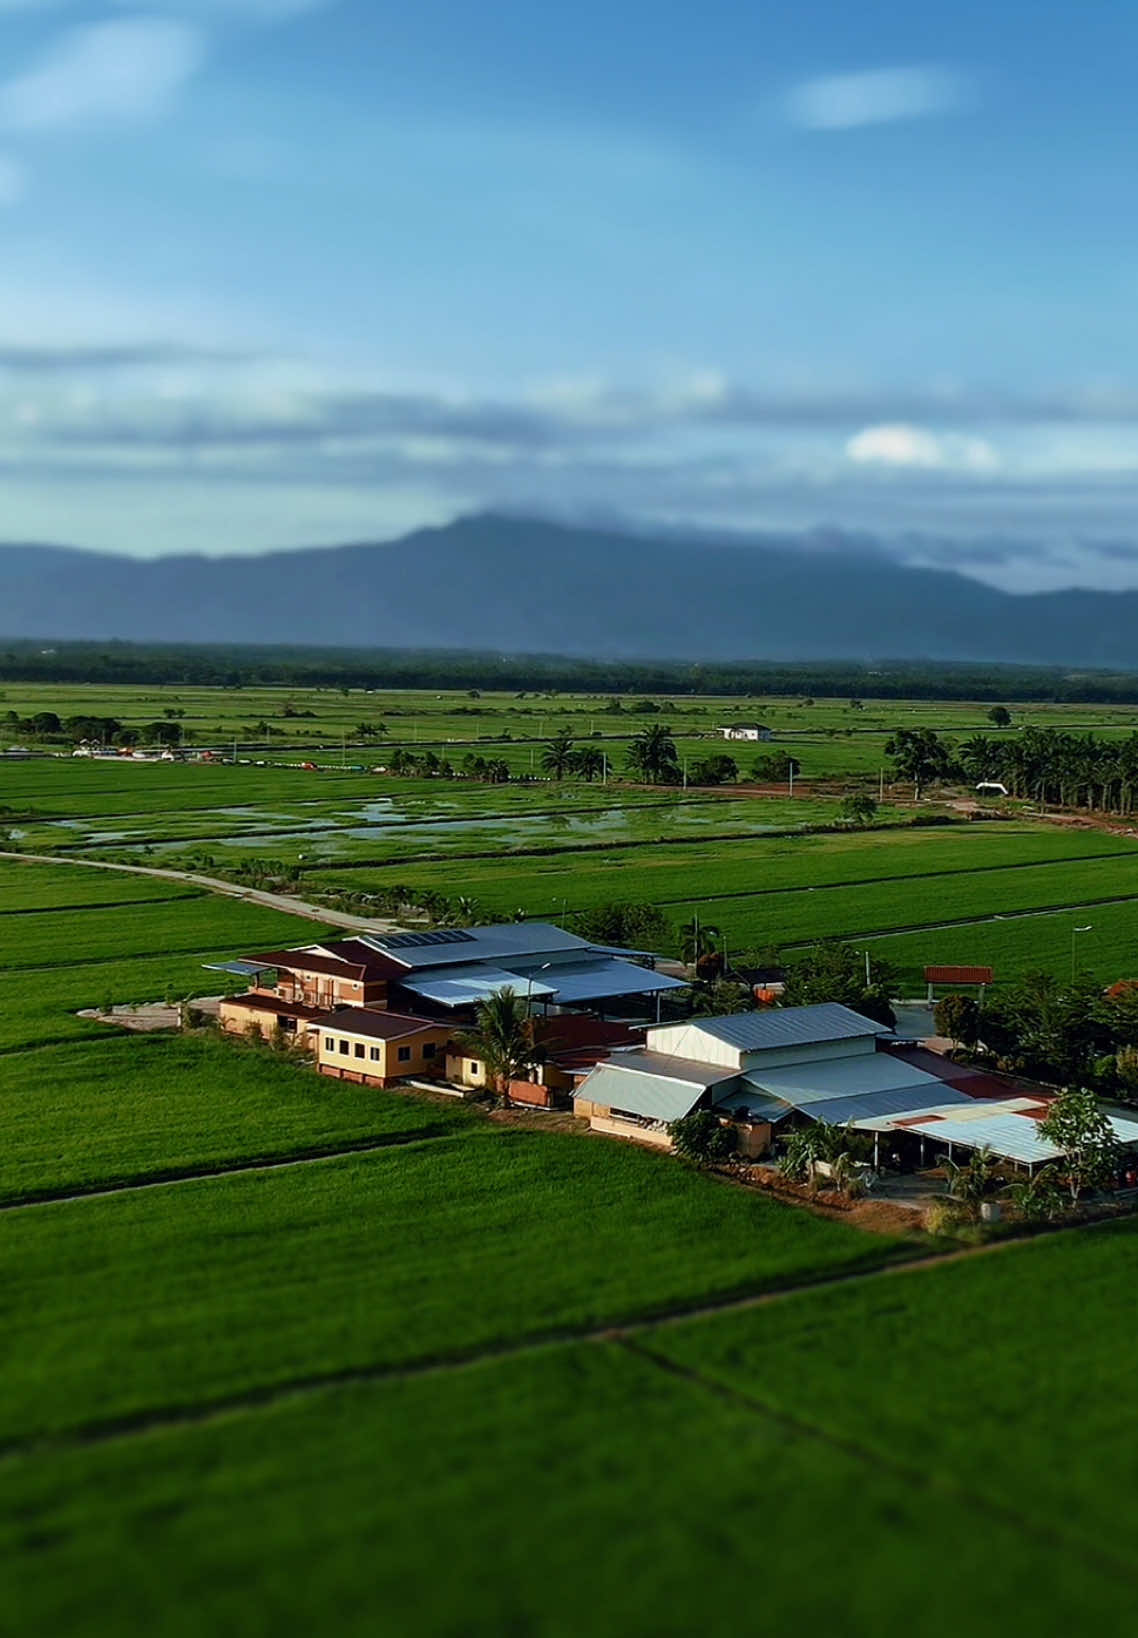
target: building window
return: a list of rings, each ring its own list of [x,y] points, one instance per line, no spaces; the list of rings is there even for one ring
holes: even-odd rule
[[[433,1059],[436,1053],[436,1044],[432,1042],[427,1042],[423,1048],[423,1055],[424,1059]]]
[[[400,1046],[397,1050],[398,1062],[409,1062],[413,1053],[409,1046]]]
[[[479,1072],[479,1062],[475,1060],[469,1060],[469,1073],[476,1076]]]
[[[347,1040],[341,1039],[339,1043],[339,1050],[341,1055],[350,1055],[350,1044]]]
[[[365,1045],[362,1043],[356,1043],[355,1048],[355,1056],[362,1059],[365,1055]]]
[[[376,1062],[380,1061],[382,1055],[379,1047],[374,1046],[370,1048],[370,1060]]]

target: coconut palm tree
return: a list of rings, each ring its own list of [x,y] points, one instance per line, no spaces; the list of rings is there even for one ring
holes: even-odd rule
[[[648,783],[677,783],[679,778],[679,767],[676,746],[669,727],[660,723],[642,729],[634,738],[627,753],[627,763],[630,770]]]
[[[574,743],[571,735],[567,729],[563,729],[548,742],[539,762],[544,772],[551,773],[560,782],[564,777],[565,773],[573,769],[575,760]]]
[[[530,1072],[535,1056],[534,1021],[530,1015],[526,1000],[511,987],[505,986],[477,1004],[475,1026],[460,1038],[461,1047],[485,1065],[486,1073],[503,1105],[509,1105],[509,1083]]]
[[[604,774],[606,762],[605,756],[601,749],[592,745],[582,747],[573,753],[572,770],[580,777],[590,782]]]

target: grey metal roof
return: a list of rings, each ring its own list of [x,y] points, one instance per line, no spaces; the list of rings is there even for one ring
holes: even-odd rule
[[[646,1072],[663,1078],[702,1087],[737,1082],[739,1078],[737,1071],[728,1067],[656,1053],[648,1050],[617,1048],[610,1061],[615,1067]]]
[[[611,1060],[599,1066],[581,1084],[575,1096],[624,1112],[664,1123],[683,1118],[692,1111],[704,1095],[705,1088],[701,1085],[669,1078],[641,1070],[619,1067]]]
[[[208,963],[203,964],[204,970],[210,971],[223,972],[247,978],[255,976],[265,971],[272,970],[268,964],[249,960],[236,960],[232,961]]]
[[[963,1093],[943,1083],[934,1083],[931,1088],[916,1086],[887,1089],[825,1100],[811,1104],[806,1111],[812,1119],[838,1125],[852,1124],[856,1127],[885,1130],[894,1127],[898,1120],[936,1108],[972,1104],[973,1100]]]
[[[775,1124],[793,1112],[793,1106],[780,1100],[768,1097],[747,1084],[737,1084],[728,1089],[724,1089],[713,1098],[714,1108],[748,1119]]]
[[[692,1026],[744,1051],[776,1049],[788,1046],[813,1044],[869,1036],[885,1036],[891,1033],[887,1028],[838,1003],[824,1003],[808,1006],[769,1009],[720,1017],[691,1019]]]
[[[467,966],[453,967],[437,973],[426,972],[418,976],[410,975],[399,980],[400,987],[422,998],[451,1007],[472,1005],[508,988],[522,998],[533,997],[540,1000],[552,997],[556,992],[548,983],[534,975],[532,980],[486,963],[478,963]]]
[[[763,1068],[761,1063],[744,1073],[748,1083],[768,1094],[805,1109],[818,1102],[846,1096],[859,1097],[871,1093],[904,1088],[912,1090],[915,1107],[925,1108],[944,1102],[945,1083],[938,1077],[886,1052],[861,1052],[843,1057],[821,1058],[808,1062]],[[921,1101],[924,1093],[936,1094]]]
[[[1008,1112],[997,1103],[977,1106],[976,1100],[968,1100],[972,1111],[963,1118],[933,1119],[912,1123],[906,1129],[939,1141],[973,1149],[988,1148],[997,1156],[1029,1164],[1051,1161],[1061,1158],[1063,1150],[1039,1135],[1039,1123],[1028,1114]],[[1110,1115],[1109,1119],[1119,1142],[1129,1145],[1138,1143],[1138,1123],[1126,1118]]]
[[[687,987],[682,981],[620,959],[600,957],[588,961],[554,964],[541,974],[542,980],[555,992],[559,1003],[576,1003],[616,996],[646,994]],[[520,982],[524,984],[528,981],[525,971],[519,964]]]

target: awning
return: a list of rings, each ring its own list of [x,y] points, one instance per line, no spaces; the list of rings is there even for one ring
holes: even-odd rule
[[[1038,1121],[1027,1114],[1008,1112],[998,1104],[991,1104],[981,1113],[969,1113],[967,1118],[930,1119],[907,1123],[904,1129],[944,1143],[976,1150],[987,1147],[996,1156],[1026,1164],[1035,1164],[1060,1160],[1064,1154],[1060,1148],[1040,1135]],[[1119,1143],[1129,1146],[1138,1143],[1138,1123],[1124,1116],[1110,1114],[1108,1118]],[[974,1112],[976,1103],[970,1100]]]
[[[203,964],[203,970],[222,972],[246,978],[254,977],[262,972],[273,970],[271,964],[243,960]]]
[[[618,1069],[612,1062],[601,1065],[578,1086],[575,1096],[612,1109],[663,1123],[681,1119],[691,1112],[704,1096],[706,1088],[688,1081],[676,1080],[642,1071]]]

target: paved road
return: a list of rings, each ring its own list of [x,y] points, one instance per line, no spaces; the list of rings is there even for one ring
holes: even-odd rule
[[[114,871],[192,884],[209,891],[323,923],[358,931],[385,933],[400,930],[399,924],[389,919],[367,917],[314,905],[297,897],[244,886],[217,878],[177,869],[131,865],[50,855],[0,851],[0,859],[37,864],[54,865]]]

